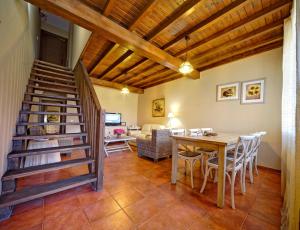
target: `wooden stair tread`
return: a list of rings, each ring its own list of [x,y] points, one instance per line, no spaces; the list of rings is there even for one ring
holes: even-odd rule
[[[71,85],[59,83],[54,82],[45,80],[41,80],[30,78],[29,81],[33,81],[33,82],[41,84],[45,84],[53,86],[57,86],[69,88],[73,89],[77,89],[78,88],[74,85]]]
[[[69,133],[65,134],[54,134],[36,135],[27,135],[15,136],[14,135],[13,140],[31,140],[38,139],[49,138],[47,139],[55,138],[60,139],[58,138],[63,138],[80,137],[87,136],[87,133]]]
[[[75,74],[73,72],[69,70],[64,70],[59,68],[48,66],[50,65],[46,65],[38,63],[34,63],[34,67],[42,68],[43,70],[43,68],[51,70],[57,72],[61,73],[65,73],[67,75],[71,75]]]
[[[51,95],[44,94],[32,93],[26,92],[25,94],[30,96],[37,97],[45,98],[58,99],[70,101],[79,101],[79,98],[63,97],[65,96]]]
[[[21,114],[26,114],[41,115],[52,115],[67,116],[82,116],[82,113],[71,113],[65,112],[67,113],[61,112],[56,112],[42,111],[44,112],[40,111],[20,111]]]
[[[85,174],[87,175],[82,175],[50,183],[39,185],[34,186],[17,191],[16,192],[7,194],[0,196],[0,208],[16,205],[22,203],[49,195],[62,191],[77,187],[86,184],[93,182],[97,180],[96,176],[92,174]]]
[[[37,86],[29,84],[26,86],[33,88],[37,90],[46,91],[52,92],[56,92],[68,94],[78,95],[78,92],[74,91],[70,91],[58,89],[56,88],[52,88]]]
[[[57,77],[63,79],[69,80],[73,80],[74,82],[75,78],[73,75],[65,74],[57,72],[50,71],[48,70],[42,69],[35,67],[37,68],[32,68],[32,71],[38,71],[36,72],[31,72],[31,74],[41,74],[52,77]],[[56,76],[51,76],[54,75]]]
[[[43,148],[38,149],[22,150],[12,151],[12,152],[8,154],[8,158],[13,158],[20,157],[37,155],[46,154],[57,152],[62,152],[75,150],[90,149],[90,145],[88,144],[80,144],[76,145],[72,145],[55,147]]]
[[[37,105],[44,106],[48,106],[63,107],[77,108],[81,108],[81,106],[79,105],[66,104],[56,103],[41,102],[27,101],[23,101],[24,104]]]
[[[73,79],[65,79],[67,78],[56,77],[48,75],[36,73],[31,73],[31,76],[34,76],[45,79],[49,79],[62,82],[67,83],[75,84],[75,80]]]
[[[38,63],[51,66],[67,70],[71,71],[70,70],[70,68],[65,66],[60,65],[45,61],[39,60],[40,59],[35,59],[34,62],[37,63]]]
[[[48,172],[61,169],[68,168],[81,165],[88,164],[89,164],[95,161],[91,158],[83,158],[79,159],[75,159],[53,163],[28,167],[13,170],[9,170],[3,175],[2,180],[3,181],[15,179],[24,177],[37,174]]]
[[[21,122],[17,123],[17,126],[38,126],[53,125],[57,125],[61,126],[68,125],[85,125],[85,123],[77,122],[46,122],[48,123],[40,122]]]

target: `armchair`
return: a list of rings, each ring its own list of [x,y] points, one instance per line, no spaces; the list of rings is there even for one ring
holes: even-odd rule
[[[158,161],[158,159],[170,156],[172,153],[172,147],[170,135],[170,131],[167,129],[163,129],[159,130],[153,129],[152,131],[152,135],[148,137],[144,138],[138,137],[136,141],[138,143],[137,144],[138,157],[145,156],[152,158],[154,161]]]

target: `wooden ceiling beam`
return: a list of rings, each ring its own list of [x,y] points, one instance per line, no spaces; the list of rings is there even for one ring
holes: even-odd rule
[[[153,82],[160,80],[163,81],[164,78],[166,78],[166,76],[163,76],[162,79],[159,79],[157,80],[157,78],[161,78],[161,76],[160,75],[165,72],[166,72],[167,69],[164,69],[157,73],[156,74],[147,76],[144,80],[140,81],[133,85],[142,88],[146,87]],[[282,39],[282,35],[280,34],[273,37],[262,40],[262,43],[256,44],[249,46],[243,48],[235,51],[235,53],[239,53],[248,52],[249,50],[256,49],[257,47],[278,41]],[[210,61],[206,59],[203,61],[205,64],[206,65],[210,63],[214,63],[216,60],[213,56]],[[227,58],[231,56],[232,54],[233,53],[229,53],[224,56],[220,56],[221,59]],[[224,46],[220,45],[225,48],[221,49],[218,49],[218,53],[219,52],[221,51],[229,48],[229,46],[228,47],[225,44]],[[207,56],[217,52],[212,47],[212,51],[215,51],[213,52],[208,52]],[[238,43],[234,43],[234,45],[236,45],[240,43]],[[278,26],[276,22],[275,25],[277,25]],[[231,48],[233,45],[230,46]],[[199,69],[198,69],[199,71],[201,70]]]
[[[221,56],[219,60],[213,59],[209,64],[205,63],[206,65],[197,69],[202,72],[202,71],[210,69],[220,65],[228,63],[232,61],[235,61],[239,59],[270,50],[282,46],[282,37],[283,36],[279,35],[274,38],[271,38],[267,39],[262,43],[251,46],[251,48],[247,47],[238,50],[234,52],[234,54],[231,53],[225,56]],[[157,79],[159,76],[154,77],[149,81],[143,84],[139,84],[137,85],[141,88],[147,88],[173,80],[178,79],[178,73],[172,73],[172,74],[165,76],[161,79]]]
[[[104,8],[103,13],[104,16],[106,16],[110,15],[111,11],[112,11],[115,5],[115,3],[119,0],[107,0],[107,1]]]
[[[150,87],[153,85],[160,84],[161,82],[170,81],[170,79],[181,77],[183,76],[177,73],[171,73],[165,76],[164,77],[163,79],[159,78],[160,79],[154,79],[150,82],[145,83],[140,86],[141,88]]]
[[[158,0],[148,0],[147,3],[144,8],[138,15],[131,24],[128,29],[134,31],[137,26],[140,22],[141,20],[146,14],[148,12],[152,9],[156,2],[160,1]]]
[[[182,62],[180,59],[176,58],[147,41],[143,39],[136,34],[131,32],[85,5],[85,4],[78,0],[66,0],[62,1],[52,0],[25,0],[27,1],[57,15],[62,17],[92,31],[97,31],[101,33],[103,37],[111,41],[119,44],[137,53],[137,55],[144,56],[160,64],[177,72],[179,72],[179,67]],[[187,76],[194,79],[199,79],[200,73],[195,70]]]
[[[185,15],[197,4],[202,0],[189,0],[187,1],[186,1],[167,17],[160,23],[144,36],[145,39],[149,41],[159,34],[159,33],[165,29],[181,17]],[[124,75],[128,72],[123,70],[122,75]],[[114,67],[116,67],[115,63],[113,63]],[[128,28],[131,30],[132,30],[132,28]],[[119,64],[123,62],[122,60]],[[119,76],[115,77],[118,78]],[[114,68],[110,69],[113,70],[113,69]],[[125,62],[125,57],[124,60]]]
[[[158,67],[158,65],[156,65],[155,63],[147,67],[142,70],[136,75],[126,80],[121,82],[123,84],[130,84],[134,82],[139,79],[140,79],[140,80],[145,78],[151,75],[153,73],[149,74],[147,72],[151,71],[154,67]]]
[[[178,75],[177,73],[177,76],[169,77],[171,78],[161,79],[161,80],[154,83],[148,85],[143,88],[145,89],[159,85],[165,83],[175,80],[179,79],[183,77],[182,75]]]
[[[128,59],[130,59],[130,55],[133,54],[133,51],[129,50],[121,56],[107,68],[104,72],[97,76],[97,78],[101,79],[101,78],[105,77],[105,75],[112,71],[112,70],[124,61],[125,61]],[[129,25],[128,30],[134,30],[138,24],[138,23],[142,18],[148,10],[152,9],[152,8],[158,0],[150,0],[152,1],[148,1],[148,2],[144,8],[132,23]],[[114,46],[111,46],[111,49],[114,49]],[[119,44],[115,44],[116,47]]]
[[[177,8],[168,16],[155,27],[149,32],[145,35],[145,39],[147,40],[151,40],[152,39],[169,26],[177,20],[183,16],[189,13],[192,8],[202,0],[189,0],[187,1],[186,1],[181,5]]]
[[[102,12],[102,13],[104,16],[108,16],[111,12],[112,9],[115,4],[116,0],[107,0],[106,4]],[[90,73],[96,66],[101,59],[109,52],[112,47],[113,49],[113,44],[109,44],[108,48],[107,48],[103,54],[98,57],[97,58],[95,62],[89,67],[88,72]],[[92,42],[91,42],[93,34],[92,33],[88,40],[87,44],[86,44],[82,53],[81,54],[81,58],[89,46]],[[89,5],[89,7],[95,8],[96,4],[91,5],[90,3],[85,1],[85,3]]]
[[[175,54],[175,57],[179,57],[185,54],[185,53],[197,48],[200,46],[212,41],[238,29],[245,26],[246,25],[253,22],[253,21],[258,20],[277,11],[278,11],[290,4],[291,4],[291,0],[282,0],[272,5],[259,11],[235,23],[230,26],[219,31],[204,39],[199,41],[180,51]]]
[[[145,62],[150,60],[146,58],[144,58],[142,59],[131,66],[127,68],[121,73],[110,79],[110,80],[115,81],[116,81],[123,77],[128,73],[133,71],[139,68],[141,64],[147,63]],[[126,78],[123,82],[122,80],[120,83],[124,83],[124,81],[126,81]]]
[[[210,69],[217,67],[221,65],[229,63],[235,61],[251,56],[274,49],[281,47],[282,47],[283,43],[282,41],[279,41],[263,46],[257,48],[246,52],[241,53],[219,60],[208,65],[203,66],[199,68],[198,68],[201,72]]]
[[[129,50],[128,50],[115,61],[99,75],[97,75],[98,80],[99,79],[104,78],[107,74],[113,70],[120,64],[124,61],[128,60],[130,59],[132,54],[133,54],[133,51]]]
[[[208,37],[198,42],[198,44],[192,45],[191,48],[195,48],[205,44],[228,34],[242,27],[246,24],[251,23],[254,21],[280,10],[290,4],[291,4],[290,0],[283,0],[264,9],[236,23],[235,23],[228,27],[220,31],[215,33]],[[175,56],[178,57],[184,53],[183,51],[181,51],[177,53],[176,52]],[[140,62],[139,65],[143,64],[143,62]],[[139,66],[137,65],[134,67],[136,68]],[[185,52],[189,50],[185,49]],[[129,69],[126,71],[130,71],[130,67]]]
[[[144,92],[144,90],[140,88],[129,86],[128,86],[114,82],[98,79],[92,77],[90,78],[92,83],[92,84],[97,85],[104,87],[113,88],[120,90],[122,90],[122,88],[126,86],[129,90],[132,93],[143,94]]]
[[[187,30],[182,31],[176,38],[170,41],[163,46],[162,49],[166,49],[169,48],[174,45],[179,41],[182,39],[184,39],[186,35],[189,35],[197,31],[202,30],[209,27],[209,26],[221,17],[223,17],[228,14],[232,13],[232,12],[237,10],[244,6],[247,2],[247,0],[236,0],[225,7],[219,11],[205,19],[191,28]]]
[[[283,36],[280,34],[276,35],[276,36],[268,38],[262,40],[258,43],[253,43],[255,44],[248,45],[239,49],[237,49],[232,52],[226,52],[226,54],[225,55],[221,55],[218,57],[211,57],[211,59],[209,59],[203,60],[203,63],[198,65],[197,69],[203,71],[203,69],[205,66],[209,66],[211,64],[230,57],[235,55],[245,53],[249,51],[254,50],[262,46],[265,46],[273,43],[280,42],[282,43]]]
[[[186,34],[190,34],[202,28],[207,28],[208,25],[205,24],[210,24],[214,22],[220,18],[238,8],[243,6],[247,0],[236,0],[236,1],[232,3],[216,13],[204,20],[200,23],[188,30],[180,33],[182,34],[180,35],[163,46],[162,49],[166,49],[177,43],[179,41],[184,38]],[[126,75],[124,74],[131,71],[131,68],[127,68],[126,71],[124,71],[119,75],[116,77],[117,80],[120,76],[121,75]],[[139,66],[140,65],[144,63],[145,62],[140,62]],[[155,29],[154,27],[153,31]]]
[[[158,71],[154,74],[151,74],[145,77],[144,78],[137,81],[132,85],[137,86],[139,86],[145,83],[149,82],[158,77],[162,77],[160,78],[165,77],[162,75],[170,71],[170,70],[165,68],[163,69]]]
[[[103,52],[97,59],[93,65],[93,67],[92,67],[90,72],[89,73],[90,75],[94,75],[94,76],[96,75],[97,67],[101,64],[104,59],[110,55],[119,48],[119,45],[117,44],[112,43],[108,45]]]
[[[215,47],[213,47],[205,51],[198,54],[190,60],[193,64],[198,62],[200,60],[207,56],[212,55],[221,51],[237,45],[239,44],[260,36],[276,29],[284,27],[283,26],[283,20],[279,20],[279,21],[267,25],[254,30],[248,33],[246,33],[233,39],[223,43]]]

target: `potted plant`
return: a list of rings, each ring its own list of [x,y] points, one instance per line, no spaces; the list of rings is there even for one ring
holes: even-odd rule
[[[120,138],[122,134],[125,134],[125,131],[122,129],[114,129],[114,135],[116,135],[118,139],[119,138]]]

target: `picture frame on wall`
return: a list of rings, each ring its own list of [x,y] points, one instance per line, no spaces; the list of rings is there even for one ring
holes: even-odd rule
[[[253,104],[264,103],[265,101],[265,79],[255,79],[257,80],[253,80],[242,82],[241,105],[242,104]]]
[[[217,85],[217,101],[224,101],[239,100],[240,90],[240,82],[232,82],[234,83],[229,83]]]
[[[161,99],[156,99],[152,101],[152,117],[164,117],[165,115],[165,99],[163,98],[159,98]]]

